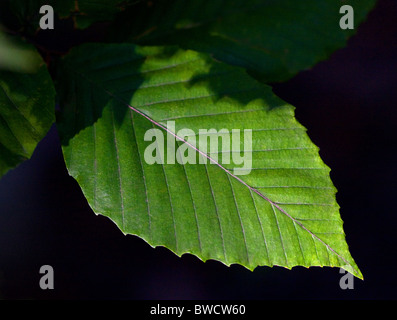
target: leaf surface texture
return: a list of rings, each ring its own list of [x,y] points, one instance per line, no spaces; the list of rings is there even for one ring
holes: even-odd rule
[[[243,69],[216,62],[205,54],[173,47],[141,47],[128,44],[87,44],[74,49],[60,64],[57,86],[62,108],[59,124],[65,161],[70,174],[77,180],[94,212],[109,217],[126,234],[138,235],[152,246],[165,246],[177,254],[191,253],[203,260],[216,259],[228,265],[238,263],[250,269],[260,266],[328,266],[341,267],[361,278],[361,274],[348,249],[335,196],[336,191],[329,176],[329,169],[319,157],[318,148],[310,141],[305,129],[294,117],[294,108],[274,95],[270,87],[253,80]],[[230,139],[232,130],[252,129],[252,169],[248,175],[235,175],[243,166],[232,159],[229,164],[222,156],[238,151],[236,144],[225,150],[220,142],[216,150],[205,150],[207,157],[193,149],[197,159],[196,164],[148,164],[144,158],[145,150],[154,141],[145,141],[144,136],[147,131],[154,128],[160,129],[164,135],[164,141],[174,141],[176,148],[183,146],[182,139],[191,142],[200,135],[200,129],[227,129]],[[177,135],[184,127],[194,132],[185,137]],[[216,164],[208,160],[217,156]],[[169,149],[163,155],[168,160]],[[208,161],[200,164],[199,158]]]

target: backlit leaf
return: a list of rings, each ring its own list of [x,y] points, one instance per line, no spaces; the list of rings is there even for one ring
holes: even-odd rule
[[[140,47],[128,44],[112,45],[89,44],[74,49],[60,64],[57,86],[61,101],[62,113],[58,126],[61,134],[65,161],[69,172],[77,181],[94,212],[109,217],[126,234],[136,235],[144,239],[152,246],[165,246],[177,254],[191,253],[203,260],[216,259],[228,265],[236,263],[253,270],[256,266],[328,266],[341,267],[358,277],[363,277],[348,250],[335,196],[336,190],[329,177],[329,169],[320,159],[317,148],[310,140],[303,126],[296,121],[292,107],[274,95],[271,88],[251,79],[243,69],[216,62],[204,54],[171,47]],[[186,146],[196,155],[196,163],[175,163],[149,164],[144,154],[153,141],[145,141],[145,133],[156,128],[161,130],[167,143],[183,146],[182,138],[191,143],[200,136],[200,129],[225,129],[225,135],[232,139],[232,130],[251,130],[252,140],[250,147],[252,165],[245,175],[238,175],[243,165],[233,158],[229,163],[221,155],[234,153],[244,145],[242,135],[240,142],[226,149],[220,144],[210,153],[197,147]],[[187,137],[181,137],[180,129],[188,129],[194,132]],[[162,159],[172,158],[171,149],[166,149]]]

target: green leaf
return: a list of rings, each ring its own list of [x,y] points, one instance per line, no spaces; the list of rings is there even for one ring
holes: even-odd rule
[[[2,33],[1,28],[0,29],[0,70],[5,69],[10,71],[23,72],[35,72],[39,68],[42,63],[42,58],[38,55],[36,50],[33,46],[29,45],[14,37],[9,37]]]
[[[175,44],[186,48],[209,53],[214,57],[222,61],[249,69],[257,77],[266,82],[282,81],[291,77],[300,71],[311,67],[318,62],[329,57],[332,52],[345,46],[348,38],[352,35],[374,5],[376,0],[352,0],[348,1],[326,0],[308,0],[304,1],[288,0],[244,0],[230,1],[216,0],[212,1],[194,0],[160,0],[156,1],[145,1],[121,14],[116,20],[114,30],[109,37],[120,40],[130,39],[133,43],[154,45],[165,44]],[[338,24],[342,16],[339,11],[342,5],[351,5],[354,9],[354,30],[342,30]]]
[[[33,61],[41,60],[41,64],[35,72],[27,73],[0,70],[0,177],[6,173],[6,172],[31,156],[36,146],[46,134],[55,120],[54,110],[55,106],[55,91],[52,81],[46,67],[37,52],[34,55]]]
[[[238,263],[252,270],[257,266],[328,266],[341,267],[358,277],[363,277],[348,250],[335,196],[336,191],[329,177],[329,169],[320,159],[317,148],[310,140],[303,127],[295,120],[293,108],[273,94],[271,88],[252,79],[242,69],[215,62],[205,54],[168,47],[139,47],[127,44],[113,45],[89,44],[76,48],[63,60],[59,69],[58,87],[62,108],[62,115],[58,124],[65,161],[69,172],[77,181],[94,212],[109,217],[126,234],[138,235],[152,246],[165,246],[177,254],[191,253],[203,260],[216,259],[227,265]],[[252,130],[252,144],[246,154],[252,151],[252,170],[247,175],[238,175],[242,167],[234,157],[230,163],[220,155],[236,153],[244,140],[225,149],[220,144],[210,152],[197,145],[193,148],[180,141],[184,138],[189,143],[203,135],[200,129],[228,129],[224,136],[233,139],[232,129]],[[193,151],[196,163],[162,163],[149,164],[145,155],[153,140],[145,141],[145,133],[154,128],[160,129],[169,138],[169,143]],[[173,153],[167,148],[161,159],[181,155],[182,149]],[[193,131],[187,138],[179,131],[185,128]]]

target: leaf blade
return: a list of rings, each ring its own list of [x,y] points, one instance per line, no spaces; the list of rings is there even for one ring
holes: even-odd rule
[[[241,70],[214,61],[205,55],[169,47],[143,48],[130,45],[87,45],[78,48],[65,59],[62,73],[75,84],[76,93],[65,83],[58,89],[63,101],[63,119],[59,124],[66,163],[70,174],[76,178],[93,210],[111,218],[123,232],[140,236],[153,246],[165,246],[177,254],[191,253],[203,260],[216,259],[228,265],[238,263],[252,269],[259,265],[280,265],[289,268],[297,265],[340,266],[357,276],[362,276],[347,247],[335,195],[336,190],[329,177],[329,169],[318,156],[318,148],[313,145],[302,126],[295,120],[292,107],[274,96],[270,88],[254,81]],[[155,127],[167,135],[163,138],[178,144],[200,134],[199,128],[220,130],[224,128],[253,129],[253,171],[241,178],[231,171],[239,167],[236,160],[227,166],[220,161],[225,152],[219,148],[209,155],[195,146],[196,157],[214,161],[201,164],[147,164],[143,156],[148,145],[144,138],[145,132]],[[195,134],[185,137],[177,134],[182,128],[189,128]],[[70,161],[72,155],[80,154],[79,161]],[[161,158],[167,159],[170,152],[166,149]],[[170,119],[175,120],[175,128],[169,123]],[[95,136],[95,148],[90,147]],[[111,51],[115,57],[108,61]],[[93,109],[97,117],[92,119]]]
[[[142,2],[135,8],[120,15],[114,23],[114,29],[109,36],[112,40],[117,39],[121,41],[128,39],[132,42],[143,45],[178,45],[184,48],[208,53],[221,61],[248,69],[259,79],[266,83],[283,81],[327,58],[335,51],[346,45],[347,39],[354,34],[355,30],[342,30],[339,25],[339,21],[342,16],[339,11],[342,5],[351,5],[354,10],[354,25],[356,30],[377,1],[373,0],[353,0],[341,2],[332,0],[322,1],[311,0],[303,2],[287,0],[274,1],[270,0],[210,1],[193,0],[188,3],[180,0],[170,1],[162,0],[151,3]]]
[[[23,161],[31,157],[37,145],[46,134],[55,120],[55,90],[46,66],[36,52],[34,55],[34,61],[41,60],[41,64],[30,73],[16,72],[1,70],[0,77],[0,177]]]

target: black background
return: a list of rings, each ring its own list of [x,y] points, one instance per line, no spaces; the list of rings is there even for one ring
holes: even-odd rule
[[[138,237],[124,236],[108,218],[95,215],[90,209],[77,183],[68,175],[64,165],[57,133],[55,127],[38,146],[32,158],[4,176],[0,182],[0,299],[279,299],[397,299],[397,254],[396,165],[397,145],[396,141],[397,119],[397,0],[379,0],[378,5],[345,48],[334,53],[330,59],[315,66],[312,70],[304,71],[288,82],[274,86],[274,91],[282,98],[296,107],[296,117],[306,127],[313,142],[320,147],[320,154],[325,163],[332,168],[331,177],[338,190],[337,197],[350,250],[364,276],[364,281],[354,279],[354,289],[342,290],[338,284],[342,276],[336,268],[308,268],[296,267],[292,269],[260,267],[253,272],[236,265],[229,267],[214,261],[203,262],[191,255],[184,255],[181,259],[163,247],[154,249]],[[54,290],[41,290],[39,268],[47,263],[54,268]]]

